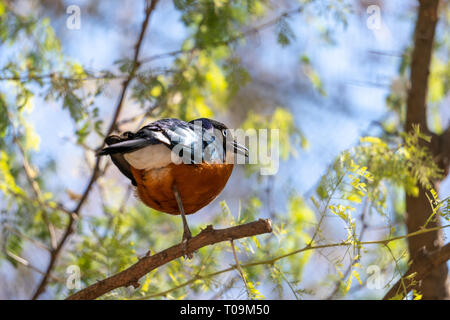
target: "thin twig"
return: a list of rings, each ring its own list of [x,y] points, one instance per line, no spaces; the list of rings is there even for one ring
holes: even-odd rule
[[[38,247],[47,251],[50,252],[52,249],[45,244],[39,241],[28,236],[23,233],[18,229],[14,227],[8,226],[10,225],[5,225],[4,228],[15,235],[24,239],[31,242]]]
[[[239,279],[239,277],[234,277],[227,281],[226,282],[224,286],[224,287],[211,298],[208,300],[217,300],[223,296],[226,292],[230,290]]]
[[[30,165],[26,156],[25,151],[20,142],[12,121],[12,116],[7,110],[6,115],[8,120],[11,124],[12,130],[12,135],[13,141],[19,150],[22,158],[22,165],[25,176],[30,186],[34,196],[34,200],[36,200],[42,207],[44,202],[42,199],[41,191],[39,185],[35,179],[34,175],[33,170]],[[56,238],[55,229],[53,225],[49,220],[47,212],[44,210],[42,213],[43,220],[48,230],[50,239],[51,247],[54,249],[56,246]]]
[[[241,267],[237,256],[235,247],[234,242],[233,240],[230,240],[230,242],[233,254],[236,264],[237,269],[245,286],[247,294],[247,295],[250,299],[251,296],[251,293],[247,283],[243,269]]]
[[[233,36],[228,39],[214,42],[211,46],[228,45],[238,40],[255,34],[276,24],[281,20],[292,16],[303,11],[303,5],[292,10],[285,11],[274,18],[268,21],[257,26],[244,31],[237,34],[238,35]],[[190,49],[182,49],[176,50],[169,52],[158,54],[145,58],[140,61],[142,63],[146,63],[151,62],[155,60],[177,56],[181,54],[190,53],[203,49],[195,47]]]
[[[38,274],[44,275],[44,272],[39,269],[33,265],[27,260],[23,258],[16,255],[8,250],[6,250],[6,255],[15,261],[35,272],[40,273]],[[52,280],[62,283],[64,283],[64,280],[51,275]]]
[[[365,221],[365,217],[367,213],[368,205],[369,200],[366,198],[363,209],[362,208],[361,220],[362,226],[359,238],[362,242],[365,233],[368,227],[368,226]],[[353,259],[353,260],[344,273],[342,279],[345,279],[351,274],[353,266],[359,262],[359,259]],[[325,299],[329,300],[332,299],[338,292],[340,288],[340,285],[341,281],[339,280],[335,285],[335,287],[331,294]]]

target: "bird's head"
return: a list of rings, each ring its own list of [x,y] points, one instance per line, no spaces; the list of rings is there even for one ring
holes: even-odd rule
[[[235,154],[240,154],[248,158],[248,149],[244,146],[236,142],[230,129],[228,129],[226,125],[218,121],[212,119],[204,118],[201,118],[190,121],[195,126],[201,126],[205,131],[207,136],[203,138],[207,142],[211,142],[211,140],[220,141],[222,142],[223,148],[225,153],[224,156],[228,158],[228,153]]]

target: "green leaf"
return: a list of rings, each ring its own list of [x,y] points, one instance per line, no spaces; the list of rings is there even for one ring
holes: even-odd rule
[[[0,138],[4,138],[9,124],[8,111],[4,100],[2,95],[0,95]]]

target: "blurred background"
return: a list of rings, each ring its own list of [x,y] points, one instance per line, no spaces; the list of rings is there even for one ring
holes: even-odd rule
[[[106,157],[98,161],[94,154],[108,132],[134,131],[145,124],[167,116],[188,120],[206,116],[224,122],[231,128],[271,128],[280,130],[280,166],[275,175],[261,176],[258,165],[237,165],[223,193],[211,204],[187,219],[195,235],[209,223],[220,228],[264,218],[272,218],[275,233],[236,241],[240,264],[263,261],[304,248],[309,244],[328,244],[354,238],[354,245],[305,251],[282,259],[246,268],[244,278],[236,270],[208,276],[235,263],[229,242],[200,249],[193,260],[177,259],[142,278],[138,290],[131,287],[114,290],[101,298],[112,299],[240,299],[257,298],[284,299],[380,299],[407,268],[408,250],[406,238],[390,243],[388,250],[382,245],[356,245],[357,241],[380,240],[409,233],[405,226],[405,198],[418,182],[406,175],[395,176],[402,168],[387,174],[363,164],[371,157],[363,146],[369,142],[371,152],[384,141],[389,147],[382,153],[391,160],[400,154],[410,67],[418,5],[418,1],[318,0],[279,1],[261,0],[233,1],[150,1],[0,0],[0,133],[1,138],[0,183],[0,299],[58,299],[132,265],[150,249],[153,254],[179,242],[182,235],[181,218],[151,210],[137,201],[129,182]],[[431,132],[442,133],[450,122],[449,71],[448,67],[450,7],[442,0],[429,82],[428,125]],[[447,177],[440,182],[439,197],[446,200],[450,193],[450,183]],[[80,271],[80,281],[71,286],[67,282],[74,269]],[[356,175],[367,186],[355,186]],[[346,206],[341,217],[337,205]],[[383,140],[360,140],[364,136]],[[350,160],[359,167],[352,171]],[[201,279],[189,281],[200,274]]]

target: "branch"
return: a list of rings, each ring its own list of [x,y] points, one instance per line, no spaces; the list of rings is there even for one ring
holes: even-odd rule
[[[450,120],[446,129],[446,130],[439,135],[431,132],[431,150],[435,160],[438,165],[443,171],[443,177],[447,177],[449,173],[450,161]]]
[[[211,45],[213,46],[228,45],[238,40],[255,34],[276,24],[281,20],[292,16],[303,11],[303,5],[294,9],[285,11],[278,15],[274,18],[268,21],[257,26],[244,31],[237,34],[227,39],[216,41]],[[181,54],[187,53],[191,53],[203,49],[201,48],[195,47],[190,49],[181,49],[155,55],[142,59],[140,63],[147,63],[155,60],[177,56]]]
[[[412,129],[413,124],[419,124],[422,130],[427,130],[426,103],[428,87],[428,81],[429,71],[433,49],[435,31],[438,18],[438,10],[439,0],[419,0],[419,7],[414,39],[414,49],[412,54],[412,58],[410,76],[411,85],[407,99],[407,108],[405,130],[407,132]]]
[[[61,239],[55,249],[51,252],[50,261],[44,276],[38,286],[32,298],[34,300],[38,298],[45,290],[51,273],[61,252],[62,248],[69,237],[74,232],[75,222],[79,216],[80,211],[87,199],[94,184],[99,176],[100,168],[100,159],[98,156],[89,181],[89,182],[78,203],[70,216],[69,214],[70,219]],[[118,103],[115,109],[114,115],[108,130],[106,136],[110,134],[114,131],[119,116],[122,109],[124,100],[129,84],[133,79],[139,67],[138,59],[145,32],[147,28],[151,14],[154,10],[156,5],[159,0],[153,0],[147,7],[146,5],[145,18],[143,22],[138,40],[135,46],[135,50],[133,59],[134,63],[127,79],[123,83],[121,92]],[[104,141],[100,147],[100,148],[104,146]]]
[[[450,243],[430,253],[426,251],[425,246],[419,251],[408,270],[386,294],[383,299],[388,300],[398,296],[399,294],[402,300],[410,290],[411,291],[417,282],[421,281],[429,275],[434,268],[450,260]],[[402,290],[403,287],[407,290]]]
[[[230,242],[232,249],[233,254],[236,264],[237,269],[240,275],[245,286],[248,298],[252,297],[251,296],[251,292],[249,288],[246,280],[244,271],[243,270],[240,265],[237,255],[235,247],[234,242],[232,239]]]
[[[356,245],[349,241],[343,241],[338,243],[333,243],[318,245],[313,245],[309,244],[302,248],[269,259],[245,263],[240,265],[241,268],[245,268],[263,265],[273,265],[278,261],[297,254],[308,251],[321,249]],[[139,300],[145,300],[157,297],[165,296],[169,293],[189,285],[198,280],[206,279],[220,275],[231,271],[237,269],[237,265],[233,265],[228,268],[203,275],[198,275],[177,286],[164,291],[155,293],[139,298]],[[424,229],[412,233],[383,240],[367,241],[359,242],[359,245],[377,245],[375,244],[385,245],[391,242],[418,236],[419,235],[450,227],[450,225],[444,225],[446,226]]]
[[[427,134],[431,133],[427,125],[427,101],[429,86],[430,67],[435,39],[436,28],[439,17],[439,11],[440,0],[418,0],[419,5],[414,37],[414,41],[410,71],[410,87],[407,98],[405,132],[411,131],[415,125],[420,125],[420,129]],[[419,186],[419,196],[406,195],[406,224],[408,232],[419,230],[428,220],[430,209],[430,205],[423,187]],[[450,291],[447,285],[448,279],[448,269],[446,264],[440,264],[429,277],[425,278],[416,289],[421,291],[424,299],[449,299]],[[439,231],[408,240],[409,257],[415,257],[425,245],[427,251],[432,252],[443,245],[443,233]],[[438,158],[441,150],[436,150],[433,146],[439,143],[434,135],[430,145],[424,141],[419,142],[422,146],[431,147],[436,164],[442,166]],[[433,187],[438,191],[439,181],[435,181]],[[431,225],[438,226],[441,222],[436,219]]]
[[[44,272],[39,269],[33,265],[27,260],[19,256],[18,256],[11,252],[7,250],[5,252],[8,257],[33,271],[38,273],[44,275]],[[60,282],[60,283],[64,284],[64,280],[51,275],[52,280]]]
[[[47,74],[36,74],[16,75],[4,76],[0,77],[0,81],[15,81],[20,82],[39,81],[50,80],[48,81],[61,80],[72,82],[88,81],[101,80],[126,79],[128,76],[125,74],[117,74],[107,73],[95,75],[89,73],[83,76],[63,76],[61,72],[52,72]]]
[[[121,272],[96,283],[68,297],[67,300],[82,300],[95,299],[111,291],[120,287],[134,286],[136,289],[139,285],[138,280],[145,275],[155,269],[169,262],[182,256],[182,244],[178,244],[163,251],[151,256],[146,256],[141,259],[135,264]],[[271,220],[260,220],[245,224],[225,229],[216,230],[210,225],[208,226],[188,242],[187,250],[191,252],[195,251],[203,247],[220,242],[234,240],[266,233],[272,233]]]
[[[365,220],[369,206],[368,205],[369,202],[367,198],[366,199],[364,203],[361,215],[361,222],[362,226],[359,237],[359,239],[361,242],[366,232],[369,227]],[[337,280],[334,285],[335,286],[334,290],[326,297],[326,300],[332,300],[339,291],[339,290],[341,286],[341,279]],[[347,279],[347,278],[351,273],[353,269],[354,265],[360,262],[359,258],[351,261],[350,265],[347,268],[343,275],[342,279]],[[360,257],[360,250],[358,250],[358,254]]]
[[[33,193],[35,200],[41,205],[43,205],[42,194],[39,185],[35,179],[35,176],[28,160],[24,149],[19,141],[16,131],[13,125],[12,126],[12,133],[13,141],[19,150],[22,158],[22,165],[24,173]],[[48,230],[50,239],[51,247],[54,248],[56,247],[56,242],[55,229],[53,225],[49,220],[47,212],[43,211],[42,217],[45,224]],[[7,111],[6,114],[9,121],[12,125],[12,116]]]

